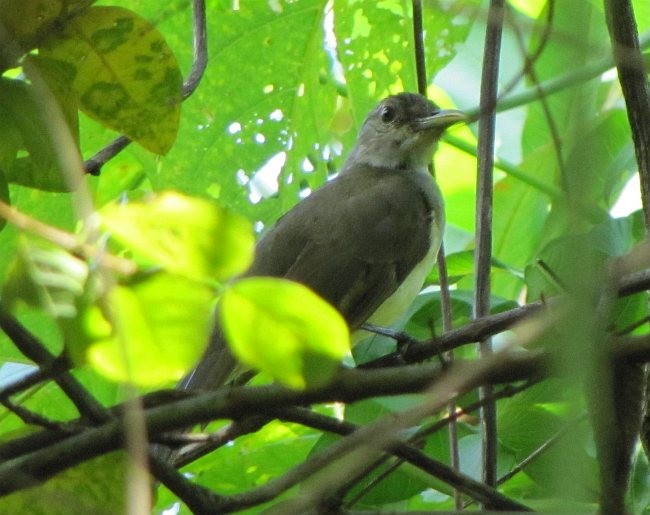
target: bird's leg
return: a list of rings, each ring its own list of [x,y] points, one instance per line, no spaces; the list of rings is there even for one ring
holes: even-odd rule
[[[408,350],[408,346],[414,343],[417,343],[417,340],[405,332],[403,331],[399,331],[388,328],[382,327],[367,323],[364,323],[361,327],[361,329],[380,335],[388,337],[395,340],[398,354],[404,356]]]

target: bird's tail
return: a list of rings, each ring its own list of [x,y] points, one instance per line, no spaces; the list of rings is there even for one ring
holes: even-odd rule
[[[196,368],[187,375],[178,383],[177,388],[182,390],[201,391],[208,391],[216,389],[230,382],[237,368],[238,363],[232,354],[225,340],[220,324],[216,323],[209,344]]]
[[[214,390],[229,383],[236,375],[240,374],[238,363],[232,354],[226,342],[220,326],[216,322],[209,344],[196,368],[179,381],[176,388],[180,390],[195,391],[207,391]],[[152,444],[151,449],[153,456],[161,460],[171,462],[175,461],[179,453],[162,444]],[[190,431],[189,427],[186,431]]]

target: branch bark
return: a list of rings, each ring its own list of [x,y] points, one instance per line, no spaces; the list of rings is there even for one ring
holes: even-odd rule
[[[482,318],[490,313],[490,275],[492,251],[492,219],[494,146],[500,53],[504,16],[505,4],[503,0],[491,0],[488,15],[488,21],[486,30],[481,82],[480,107],[478,142],[478,169],[476,203],[476,239],[475,284],[473,318]],[[484,482],[490,486],[495,486],[497,478],[496,467],[497,451],[496,408],[495,403],[487,403],[482,407],[480,416],[482,432],[482,473]],[[480,340],[478,345],[479,355],[488,356],[493,352],[490,339]],[[479,398],[490,398],[492,393],[488,385],[479,389]]]
[[[236,387],[184,398],[164,405],[146,409],[144,415],[148,432],[154,441],[157,434],[221,418],[240,418],[252,413],[262,414],[292,406],[336,401],[353,402],[369,397],[421,392],[430,386],[454,378],[464,379],[459,395],[483,384],[495,384],[546,376],[555,372],[552,366],[553,356],[548,352],[515,352],[494,354],[491,358],[471,362],[459,361],[444,370],[437,364],[422,364],[376,370],[345,370],[329,385],[300,392],[287,389],[277,385]],[[45,447],[9,459],[13,442],[0,446],[0,455],[6,458],[0,466],[0,496],[29,487],[81,462],[119,448],[123,445],[124,427],[120,420],[111,420],[99,426],[87,428],[75,435],[59,435],[62,439]],[[614,353],[615,361],[650,361],[650,336],[618,338]]]

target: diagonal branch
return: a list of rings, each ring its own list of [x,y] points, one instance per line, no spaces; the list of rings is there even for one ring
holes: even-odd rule
[[[48,368],[55,365],[57,358],[52,354],[14,317],[0,305],[0,327],[24,355],[42,367]],[[81,415],[96,423],[106,422],[109,418],[106,414],[104,409],[98,401],[90,395],[87,391],[69,371],[64,371],[53,379],[75,405]]]

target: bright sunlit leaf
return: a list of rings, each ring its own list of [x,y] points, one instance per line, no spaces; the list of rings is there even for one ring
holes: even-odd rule
[[[161,154],[166,153],[175,141],[180,115],[182,77],[175,56],[156,27],[134,12],[118,7],[99,6],[90,8],[67,23],[61,36],[48,41],[40,54],[64,64],[71,70],[71,86],[77,95],[80,107],[85,113],[109,127],[123,133],[149,150]]]
[[[81,322],[84,336],[88,341],[84,357],[98,372],[112,380],[133,383],[142,386],[152,386],[163,385],[181,378],[199,358],[207,341],[210,328],[213,293],[210,288],[180,276],[166,273],[158,273],[128,286],[116,286],[107,293],[104,310],[97,305],[89,306],[82,315]]]
[[[124,204],[113,204],[103,209],[102,221],[113,237],[134,253],[136,258],[148,264],[162,267],[169,271],[194,279],[222,281],[242,272],[248,267],[252,260],[254,245],[254,236],[250,223],[241,216],[231,213],[208,201],[187,197],[171,191],[156,196],[147,202],[135,202]]]
[[[350,347],[349,332],[346,322],[337,310],[305,286],[282,279],[263,277],[245,279],[235,283],[223,293],[220,308],[222,323],[226,336],[235,355],[244,363],[256,369],[263,371],[292,388],[301,389],[310,384],[324,384],[335,374],[339,363]]]
[[[531,18],[536,19],[540,15],[547,3],[547,0],[511,0],[510,4],[518,10]]]

